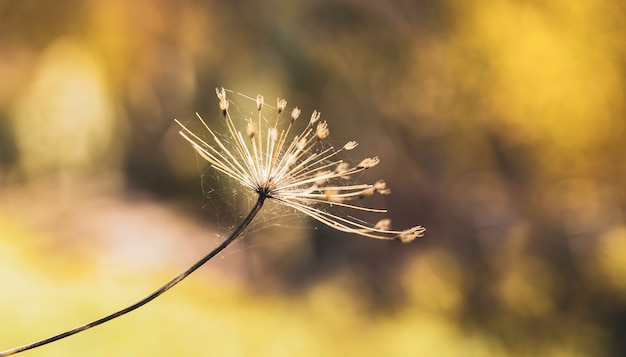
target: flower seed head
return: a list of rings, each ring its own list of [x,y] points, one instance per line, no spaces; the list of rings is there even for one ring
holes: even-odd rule
[[[340,162],[336,167],[334,171],[335,175],[336,173],[340,179],[346,180],[350,178],[350,175],[345,175],[349,168],[349,164],[344,162]]]
[[[278,114],[280,114],[285,110],[287,103],[288,102],[284,99],[277,98],[277,110]]]
[[[253,138],[255,136],[256,132],[256,128],[253,122],[250,121],[247,123],[246,132],[249,138]]]
[[[315,110],[312,114],[310,120],[310,124],[313,124],[319,120],[321,116],[321,113]]]
[[[293,109],[291,113],[291,121],[293,122],[297,120],[301,113],[301,110],[297,107]]]
[[[377,165],[380,161],[377,156],[372,158],[366,158],[361,161],[357,166],[357,168],[367,169],[373,167]]]
[[[223,115],[226,115],[227,112],[229,107],[229,103],[225,93],[225,89],[221,87],[221,92],[220,90],[216,88],[216,93],[219,100],[219,105],[221,112],[222,110]]]
[[[307,143],[307,139],[306,137],[302,137],[298,142],[297,145],[297,149],[300,151],[304,150],[305,147]]]
[[[329,171],[324,171],[316,174],[316,176],[317,180],[314,182],[316,186],[321,186],[328,182],[329,174],[331,174],[331,172]]]
[[[374,227],[374,229],[383,230],[389,230],[391,227],[391,219],[387,218],[386,218],[378,221]]]
[[[404,243],[408,243],[412,241],[416,238],[422,237],[424,236],[425,228],[421,226],[416,226],[402,232],[398,235],[398,239]]]
[[[391,191],[387,186],[385,181],[384,180],[380,180],[373,184],[373,186],[374,188],[378,194],[387,195],[391,193]]]
[[[325,121],[321,121],[323,122],[318,123],[316,131],[316,135],[320,141],[324,139],[329,135],[329,130],[327,126],[327,122]]]
[[[297,120],[300,115],[301,110],[296,107],[291,111],[291,121],[292,123]]]
[[[258,110],[261,111],[263,107],[264,103],[264,97],[261,95],[257,95],[256,101],[257,107]]]
[[[343,146],[343,150],[344,150],[348,151],[353,149],[359,144],[355,141],[349,141]]]
[[[324,192],[325,198],[327,202],[333,203],[337,203],[342,201],[342,197],[339,195],[339,191],[335,189],[326,189]]]

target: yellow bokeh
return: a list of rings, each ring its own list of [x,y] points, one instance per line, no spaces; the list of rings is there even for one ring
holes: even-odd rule
[[[83,171],[107,165],[120,148],[113,145],[120,142],[114,139],[114,112],[103,68],[85,46],[69,38],[61,38],[52,43],[42,54],[37,64],[32,83],[17,100],[13,112],[13,117],[23,169],[31,175],[37,175],[53,171]]]
[[[462,274],[462,269],[454,256],[444,251],[436,250],[426,252],[417,259],[406,269],[403,279],[408,291],[410,292],[410,299],[420,310],[433,312],[445,315],[448,314],[453,315],[462,304],[463,296],[462,286],[468,283],[468,278]]]
[[[488,7],[478,3],[471,10],[475,16],[468,16],[466,37],[469,44],[483,51],[493,70],[495,79],[490,100],[495,115],[511,122],[518,134],[534,139],[546,139],[564,149],[587,145],[601,139],[607,133],[609,121],[614,114],[615,104],[619,104],[619,68],[615,65],[612,49],[603,37],[591,35],[600,28],[604,20],[593,15],[602,4],[595,2],[555,2],[543,5],[536,2],[506,1],[492,1]]]

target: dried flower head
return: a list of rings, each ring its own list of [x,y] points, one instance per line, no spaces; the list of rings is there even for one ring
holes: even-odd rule
[[[358,144],[351,140],[338,149],[331,147],[324,148],[319,144],[329,136],[329,130],[326,121],[318,122],[322,114],[315,110],[305,128],[298,135],[290,136],[292,126],[302,111],[293,108],[285,129],[280,129],[280,118],[288,103],[283,99],[277,99],[276,121],[267,121],[263,114],[265,107],[262,95],[257,97],[258,119],[242,122],[239,130],[231,118],[226,89],[215,89],[231,142],[226,142],[197,115],[211,136],[208,143],[176,121],[183,129],[180,133],[212,167],[266,198],[272,199],[303,213],[335,229],[377,239],[396,239],[406,243],[423,235],[425,229],[420,225],[404,231],[391,230],[390,219],[383,219],[374,225],[369,225],[348,215],[344,216],[328,212],[323,206],[336,206],[360,211],[382,213],[387,210],[360,206],[349,202],[375,194],[390,194],[386,184],[382,179],[373,184],[356,184],[346,181],[353,175],[373,167],[380,162],[377,157],[363,159],[357,166],[351,166],[336,157],[342,152],[354,149]],[[274,123],[268,127],[267,122]]]

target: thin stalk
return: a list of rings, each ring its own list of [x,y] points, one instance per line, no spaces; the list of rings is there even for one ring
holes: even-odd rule
[[[261,208],[267,195],[260,193],[257,202],[248,215],[243,221],[232,233],[228,238],[212,251],[189,268],[149,295],[137,302],[125,308],[104,317],[48,338],[0,352],[0,357],[8,356],[14,354],[39,347],[62,339],[104,323],[126,314],[148,303],[164,293],[173,287],[199,268],[216,255],[218,254],[231,243],[238,238],[243,231],[251,222]]]

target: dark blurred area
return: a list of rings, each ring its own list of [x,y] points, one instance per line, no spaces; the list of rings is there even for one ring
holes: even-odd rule
[[[82,284],[90,284],[89,273],[115,265],[114,271],[147,265],[147,274],[173,275],[220,240],[206,230],[228,231],[227,215],[235,223],[243,212],[225,184],[208,172],[200,183],[205,166],[178,134],[174,118],[190,124],[198,111],[208,123],[220,123],[215,87],[224,87],[253,96],[282,97],[308,115],[316,108],[328,122],[333,142],[359,141],[352,159],[378,155],[382,163],[359,178],[368,183],[384,177],[393,192],[383,201],[397,229],[419,224],[427,228],[426,237],[407,245],[354,237],[303,221],[294,238],[271,218],[218,264],[243,292],[246,309],[232,314],[242,325],[254,320],[252,330],[235,331],[220,350],[223,355],[258,355],[621,356],[626,354],[626,257],[625,195],[626,5],[611,1],[432,1],[229,1],[0,1],[0,239],[4,252],[0,281],[16,295],[1,301],[0,350],[30,339],[30,328],[18,329],[6,321],[27,326],[43,315],[22,314],[20,294],[40,294],[41,285],[22,285],[25,275],[55,280],[85,270]],[[285,321],[293,336],[260,310],[297,311]],[[175,339],[156,339],[155,353],[181,352]],[[274,338],[299,342],[269,348],[262,331],[283,331]],[[204,332],[204,315],[190,312],[187,328]],[[218,296],[222,281],[208,274],[200,284]],[[212,190],[227,191],[224,205],[210,197]],[[82,355],[66,340],[59,353]],[[204,355],[200,346],[189,346],[184,355]],[[13,249],[24,255],[25,264],[8,258]],[[144,253],[148,246],[164,248],[154,256]],[[231,307],[218,314],[228,324]],[[212,309],[225,302],[212,294]]]

